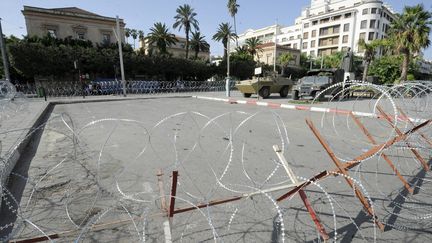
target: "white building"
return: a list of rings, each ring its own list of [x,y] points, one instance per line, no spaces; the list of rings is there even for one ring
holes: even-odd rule
[[[367,42],[376,39],[385,38],[390,24],[395,17],[395,13],[390,7],[379,0],[311,0],[311,5],[302,9],[301,16],[296,18],[294,25],[288,26],[274,25],[255,30],[250,29],[238,36],[239,45],[243,45],[248,38],[257,37],[264,43],[277,41],[277,44],[296,49],[300,49],[302,53],[313,57],[331,54],[340,51],[346,51],[349,47],[354,53],[362,55],[362,51],[358,46],[359,39],[365,39]]]

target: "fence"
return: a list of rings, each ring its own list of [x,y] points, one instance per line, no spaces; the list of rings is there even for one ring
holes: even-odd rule
[[[46,96],[51,97],[78,96],[110,95],[121,94],[123,93],[122,81],[94,81],[89,84],[84,85],[77,82],[45,82],[41,85],[37,86],[33,84],[17,84],[16,87],[17,91],[21,92],[28,96],[36,96],[43,97],[45,92]],[[225,91],[225,81],[165,81],[143,80],[126,81],[126,90],[127,94],[146,94],[169,93],[196,92],[212,92]],[[235,90],[234,82],[231,83],[231,88]]]

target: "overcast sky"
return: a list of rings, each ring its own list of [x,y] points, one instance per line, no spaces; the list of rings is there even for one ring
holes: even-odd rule
[[[25,5],[47,8],[72,7],[78,7],[97,14],[107,16],[114,17],[118,15],[125,20],[127,27],[142,30],[147,34],[151,26],[156,22],[162,22],[166,23],[174,34],[184,35],[184,33],[172,29],[172,25],[174,21],[173,17],[178,6],[186,3],[191,5],[197,14],[197,18],[200,24],[200,30],[205,35],[207,40],[211,45],[211,49],[212,55],[222,55],[222,43],[212,41],[211,38],[221,22],[232,22],[232,19],[228,13],[226,6],[228,0],[111,0],[0,0],[0,18],[2,18],[3,32],[7,35],[12,35],[20,36],[26,34],[25,23],[24,18],[21,11]],[[250,28],[254,29],[272,25],[277,21],[282,25],[292,25],[295,18],[299,16],[303,7],[310,5],[310,0],[238,0],[239,8],[237,18],[237,29],[239,34]],[[432,0],[389,0],[384,2],[388,2],[397,12],[401,12],[405,5],[414,5],[422,2],[427,10],[432,11]],[[425,51],[425,57],[432,60],[432,46]]]

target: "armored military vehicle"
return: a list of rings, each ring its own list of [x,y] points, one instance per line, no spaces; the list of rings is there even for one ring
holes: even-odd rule
[[[244,97],[251,97],[252,94],[257,94],[263,98],[267,98],[273,93],[279,93],[281,97],[287,97],[293,86],[294,82],[290,79],[285,77],[278,76],[272,75],[274,76],[260,77],[254,77],[248,80],[238,81],[235,86],[241,92],[242,92]]]
[[[292,96],[293,100],[297,100],[301,98],[306,98],[306,97],[314,99],[318,93],[335,84],[344,81],[344,70],[340,69],[320,69],[318,70],[312,70],[308,72],[306,76],[300,79],[297,84],[293,87]],[[328,90],[327,94],[337,94],[336,90]],[[334,88],[341,88],[339,86]]]

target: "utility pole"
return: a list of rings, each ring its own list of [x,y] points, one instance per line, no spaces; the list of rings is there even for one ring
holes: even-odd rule
[[[8,61],[6,50],[6,46],[3,38],[3,34],[1,25],[1,21],[2,19],[0,17],[0,47],[2,55],[3,65],[5,77],[7,81],[11,81],[10,77]]]
[[[119,18],[117,14],[116,19],[116,32],[115,30],[118,45],[119,49],[120,64],[121,72],[121,77],[123,92],[123,96],[126,97],[126,84],[124,72],[123,58],[122,49],[122,43],[120,29]]]
[[[274,61],[273,70],[276,75],[276,64],[277,56],[276,58],[277,50],[277,28],[278,22],[276,18],[275,30],[275,34],[274,49]]]
[[[230,35],[228,35],[227,46],[227,69],[226,86],[226,96],[229,97],[230,97],[230,37],[231,39]]]

